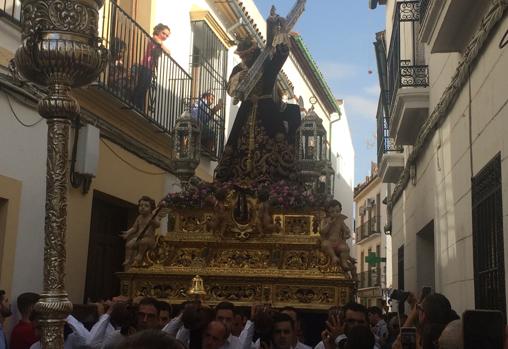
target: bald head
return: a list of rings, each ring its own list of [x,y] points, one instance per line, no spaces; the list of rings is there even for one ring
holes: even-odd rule
[[[229,335],[228,331],[226,327],[223,322],[217,321],[211,321],[208,325],[205,331],[203,336],[202,347],[204,349],[218,349],[224,345]]]

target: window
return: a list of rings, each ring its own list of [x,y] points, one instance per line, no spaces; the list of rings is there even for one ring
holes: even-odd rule
[[[506,316],[505,272],[504,265],[503,230],[501,172],[501,159],[499,153],[472,179],[472,204],[473,238],[474,275],[475,289],[475,302],[476,308],[487,309],[500,309]]]
[[[213,106],[217,104],[219,100],[225,101],[226,97],[227,69],[227,56],[228,50],[221,41],[204,20],[192,21],[192,30],[193,38],[191,62],[192,74],[192,94],[193,104],[198,106],[198,121],[202,128],[202,150],[206,152],[213,158],[217,158],[222,151],[224,144],[224,120],[225,108],[223,107],[218,110],[214,110]],[[204,93],[212,93],[215,99],[213,104],[206,105],[198,102]],[[208,110],[201,110],[204,108]]]

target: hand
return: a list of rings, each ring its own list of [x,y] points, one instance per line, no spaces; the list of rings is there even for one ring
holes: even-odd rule
[[[326,322],[327,332],[328,330],[329,334],[333,341],[340,335],[344,334],[345,326],[346,325],[342,322],[337,314],[333,314]]]
[[[133,298],[132,303],[135,304],[139,304],[142,299],[146,297],[139,295],[141,296],[135,296],[137,297]]]
[[[260,342],[260,347],[258,348],[263,349],[272,349],[272,344],[271,342],[261,341]]]
[[[105,314],[106,310],[105,309],[105,304],[103,302],[99,301],[100,302],[94,303],[97,309],[97,313],[99,317],[104,314]]]
[[[403,349],[402,346],[400,336],[399,334],[396,339],[392,345],[391,349]]]
[[[325,349],[335,349],[335,343],[333,338],[328,330],[324,330],[321,334],[321,336]]]
[[[216,105],[219,109],[223,107],[224,105],[223,99],[221,98],[219,98],[219,99],[216,104]]]
[[[415,295],[411,292],[409,292],[409,294],[406,300],[408,304],[409,304],[411,308],[413,308],[415,307],[417,303],[417,299]]]

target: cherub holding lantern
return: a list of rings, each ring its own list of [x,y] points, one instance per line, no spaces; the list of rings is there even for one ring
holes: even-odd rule
[[[346,242],[351,236],[350,230],[344,222],[347,217],[341,213],[342,209],[341,203],[336,200],[331,200],[325,208],[326,216],[323,222],[320,232],[321,247],[323,251],[331,257],[332,263],[339,265],[345,273],[349,272],[352,279],[356,279],[356,270],[355,266],[356,260],[350,256],[350,249]]]
[[[142,265],[144,256],[147,251],[154,248],[156,244],[155,230],[160,227],[160,220],[167,212],[164,201],[161,201],[160,208],[155,211],[156,207],[155,201],[151,198],[147,196],[142,196],[138,201],[138,210],[139,214],[136,219],[132,227],[126,231],[122,232],[120,235],[126,242],[125,260],[123,264],[125,266],[138,266]]]

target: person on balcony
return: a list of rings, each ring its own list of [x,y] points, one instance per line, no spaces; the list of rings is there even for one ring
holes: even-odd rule
[[[194,120],[197,121],[201,128],[201,136],[202,144],[208,151],[213,152],[215,151],[215,135],[217,128],[218,121],[216,117],[217,112],[221,110],[223,106],[223,102],[221,98],[214,106],[215,100],[215,95],[210,92],[206,92],[201,95],[201,98],[191,107],[191,115]]]
[[[154,72],[157,67],[157,63],[163,52],[170,56],[170,51],[163,44],[170,34],[170,29],[166,24],[159,23],[154,27],[152,36],[147,45],[140,65],[137,66],[136,77],[136,84],[133,91],[133,103],[140,111],[145,112],[145,106],[146,94],[151,85]]]
[[[124,62],[126,46],[125,41],[115,36],[111,42],[110,53],[111,60],[109,64],[108,77],[108,86],[123,97],[127,97],[130,95],[126,93],[129,89],[129,74]]]

